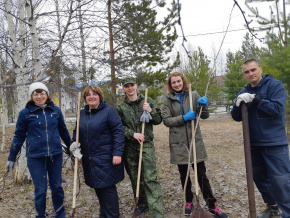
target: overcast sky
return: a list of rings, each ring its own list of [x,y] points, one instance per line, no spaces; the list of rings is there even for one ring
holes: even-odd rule
[[[181,5],[181,22],[185,36],[188,41],[194,48],[201,47],[205,54],[211,58],[213,57],[213,46],[217,52],[220,46],[229,22],[230,22],[229,28],[222,46],[222,52],[225,53],[230,50],[233,52],[237,51],[241,47],[244,36],[248,31],[245,26],[245,21],[240,10],[237,5],[234,6],[234,0],[178,0]],[[269,8],[269,3],[259,3],[252,1],[251,6],[259,8],[260,13],[269,18],[270,11]],[[255,18],[249,17],[250,13],[244,3],[244,0],[236,0],[245,13],[247,21],[253,20],[249,27],[255,27],[259,26],[255,22]],[[182,36],[180,27],[178,24],[176,27],[179,36]],[[262,38],[264,37],[264,33],[258,33],[257,37]],[[178,46],[182,44],[182,37],[179,37]],[[259,46],[262,45],[257,38],[255,41]]]

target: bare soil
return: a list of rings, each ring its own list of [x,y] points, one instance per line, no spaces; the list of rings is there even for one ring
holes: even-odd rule
[[[229,114],[212,114],[209,119],[200,121],[200,124],[208,155],[208,161],[206,161],[207,171],[215,196],[218,200],[217,205],[232,218],[244,217],[248,217],[248,200],[244,154],[242,130],[242,125],[232,120]],[[161,184],[164,195],[164,209],[166,217],[173,218],[184,217],[183,194],[179,179],[179,174],[176,166],[169,163],[168,129],[162,124],[154,127],[158,177]],[[15,126],[9,126],[8,133],[9,139],[6,147],[4,151],[0,153],[0,217],[35,217],[33,183],[19,184],[14,183],[14,175],[9,173],[7,177],[3,178],[10,145]],[[80,182],[80,191],[76,203],[76,212],[75,217],[99,217],[99,206],[97,198],[93,190],[89,188],[85,185],[81,168],[79,168]],[[118,186],[121,218],[125,218],[130,217],[135,207],[135,200],[127,174],[125,178]],[[67,163],[63,170],[63,176],[66,181],[63,185],[65,193],[65,202],[67,217],[71,217],[73,192],[73,166]],[[256,201],[256,208],[258,212],[265,208],[262,200],[258,191],[255,191]],[[53,215],[53,211],[50,192],[47,195],[47,211]],[[201,194],[200,201],[202,207],[206,209]],[[191,172],[191,178],[194,182],[193,172]],[[72,130],[71,124],[68,124],[70,131]],[[149,212],[144,217],[150,217]]]

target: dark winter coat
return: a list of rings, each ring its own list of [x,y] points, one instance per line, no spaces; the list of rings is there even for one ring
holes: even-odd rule
[[[165,126],[169,127],[169,133],[170,155],[170,162],[173,164],[188,164],[188,160],[190,144],[192,139],[192,132],[191,121],[184,121],[182,114],[186,114],[189,110],[190,105],[189,96],[189,92],[185,90],[183,100],[183,113],[181,113],[181,105],[179,100],[169,93],[167,94],[163,104],[162,109],[163,122]],[[207,160],[207,156],[201,132],[199,126],[197,127],[195,137],[197,162],[199,162]],[[196,112],[196,117],[198,116],[200,109],[196,102],[201,97],[196,91],[192,91],[192,98],[193,106],[192,110]],[[202,111],[201,118],[205,119],[209,117],[209,113],[206,107],[204,106]],[[193,123],[196,125],[196,118]],[[193,162],[193,158],[191,158],[191,162]]]
[[[81,145],[82,161],[85,179],[85,183],[92,188],[103,188],[112,186],[124,179],[124,169],[123,162],[118,165],[113,165],[113,156],[122,156],[124,148],[124,133],[122,123],[117,111],[106,102],[101,101],[97,109],[93,109],[89,110],[88,104],[80,113],[79,134],[79,141]],[[75,140],[76,134],[76,130],[74,130],[73,142]]]
[[[25,140],[26,140],[26,157],[32,158],[36,158],[55,155],[63,152],[62,151],[61,137],[68,148],[71,143],[71,139],[69,133],[65,124],[63,116],[61,110],[51,102],[43,109],[39,106],[35,105],[27,104],[25,108],[20,111],[18,119],[16,125],[15,135],[12,142],[9,155],[8,160],[14,162],[19,151]]]
[[[285,127],[285,114],[286,100],[287,96],[285,88],[281,81],[274,79],[270,74],[262,77],[262,79],[256,87],[253,87],[249,84],[237,94],[239,95],[245,93],[256,94],[254,99],[252,103],[247,103],[248,109],[248,113],[250,136],[250,141],[252,146],[267,146],[284,145],[288,145]],[[237,107],[235,103],[231,112],[233,120],[240,121],[242,120],[241,111],[241,107]]]

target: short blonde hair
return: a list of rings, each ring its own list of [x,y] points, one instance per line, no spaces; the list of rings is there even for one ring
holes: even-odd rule
[[[84,100],[86,100],[86,96],[88,95],[90,90],[94,93],[99,95],[100,101],[104,101],[103,100],[104,97],[103,92],[100,87],[99,87],[95,85],[91,85],[84,89],[82,96],[83,95]]]

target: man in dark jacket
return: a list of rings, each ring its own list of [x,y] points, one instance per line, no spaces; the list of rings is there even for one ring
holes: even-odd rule
[[[263,198],[264,202],[267,204],[267,208],[256,217],[261,218],[279,217],[290,218],[290,167],[288,141],[284,124],[285,122],[285,110],[287,94],[281,81],[273,79],[272,75],[268,75],[262,76],[262,70],[257,60],[252,59],[245,61],[242,68],[245,77],[250,83],[238,93],[238,96],[231,112],[233,119],[240,122],[242,119],[240,106],[242,101],[247,103],[249,124],[252,161],[254,181]]]

